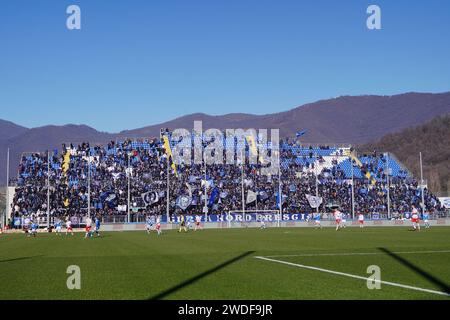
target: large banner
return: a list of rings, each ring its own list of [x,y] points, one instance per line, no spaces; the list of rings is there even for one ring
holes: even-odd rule
[[[263,221],[276,223],[279,219],[279,214],[277,213],[232,213],[228,214],[214,214],[208,215],[208,222],[228,222],[243,223]],[[301,213],[295,214],[289,214],[285,213],[281,215],[281,221],[307,221],[308,214]],[[187,222],[194,222],[197,215],[186,215],[185,218]],[[176,223],[180,222],[179,216],[175,216],[171,222]],[[201,222],[205,222],[205,214],[198,214],[201,218]],[[162,215],[161,220],[163,223],[168,221],[165,215]]]

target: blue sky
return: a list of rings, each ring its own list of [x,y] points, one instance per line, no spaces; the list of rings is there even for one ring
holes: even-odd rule
[[[339,1],[237,0],[127,1],[85,0],[81,1],[51,0],[2,0],[0,6],[0,117],[28,127],[50,124],[83,123],[101,130],[113,132],[154,124],[190,113],[199,112],[218,114],[237,112],[261,114],[284,111],[308,102],[344,95],[375,94],[394,94],[412,91],[427,92],[450,91],[450,2],[442,0],[421,1],[365,1],[357,0]],[[382,30],[371,31],[366,28],[366,8],[371,4],[379,4],[382,14]],[[66,29],[66,7],[75,3],[81,7],[82,30]]]

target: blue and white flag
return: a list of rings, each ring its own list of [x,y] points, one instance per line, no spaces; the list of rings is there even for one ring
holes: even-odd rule
[[[100,196],[100,200],[105,203],[106,203],[110,206],[115,206],[115,205],[117,201],[117,197],[115,193],[111,191],[105,191],[107,192],[103,192]]]
[[[304,135],[305,133],[306,135],[307,130],[304,130],[296,132],[296,137],[298,138]]]
[[[116,199],[116,194],[112,193],[111,193],[106,197],[105,201],[107,202],[111,202]]]
[[[269,196],[265,190],[262,190],[258,192],[259,199],[262,201],[264,201],[268,199],[269,197]]]
[[[145,205],[150,205],[158,202],[159,201],[159,197],[158,192],[154,191],[151,191],[144,193],[141,195],[143,202],[144,200]]]
[[[277,208],[280,208],[280,201],[279,194],[278,192],[274,195],[276,195],[276,200]],[[281,200],[281,204],[282,206],[285,201],[286,201],[287,197],[286,195],[282,194]]]
[[[226,191],[224,191],[220,193],[220,198],[224,199],[225,198],[228,196],[228,192]]]
[[[250,190],[248,190],[247,195],[246,204],[249,204],[255,202],[257,199],[257,195],[254,191]]]
[[[119,172],[115,172],[113,173],[112,174],[113,180],[116,181],[121,175],[121,173]]]
[[[323,201],[322,197],[314,196],[307,194],[306,193],[306,197],[309,203],[312,208],[318,208],[322,202]]]
[[[191,205],[192,201],[192,197],[188,195],[181,195],[183,196],[179,196],[176,201],[176,205],[182,209],[183,210],[185,210]]]

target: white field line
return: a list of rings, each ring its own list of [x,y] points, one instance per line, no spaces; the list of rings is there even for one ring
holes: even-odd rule
[[[387,285],[408,289],[418,291],[429,293],[446,296],[450,297],[450,294],[444,292],[427,289],[412,286],[391,282],[381,280],[371,279],[361,276],[331,270],[310,266],[293,263],[261,256],[255,256],[257,259],[269,261],[296,267],[312,270],[348,277],[365,281],[369,280],[369,281]]]
[[[281,255],[276,255],[264,256],[267,257],[271,258],[278,257],[306,257],[327,256],[344,256],[365,255],[385,255],[388,253],[381,252],[377,252],[361,253],[355,252],[353,253],[325,253],[307,254],[303,254]],[[425,254],[446,253],[450,253],[450,250],[437,250],[435,251],[409,251],[397,252],[393,252],[393,254]]]

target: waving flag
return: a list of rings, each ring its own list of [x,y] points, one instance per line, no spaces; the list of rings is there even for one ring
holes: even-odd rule
[[[323,201],[322,197],[314,196],[307,194],[306,193],[306,197],[309,203],[312,208],[318,208],[322,202]]]
[[[269,197],[269,196],[265,190],[262,190],[257,193],[259,193],[259,197],[260,201],[264,201],[268,199]]]
[[[247,187],[252,187],[253,185],[253,180],[251,179],[246,179],[248,178],[244,179],[244,185]]]
[[[113,180],[116,181],[118,178],[119,180],[119,178],[121,174],[122,173],[118,172],[116,173],[112,173]]]
[[[132,177],[133,175],[133,168],[131,167],[127,167],[129,168],[125,168],[126,177]]]
[[[209,208],[210,207],[212,206],[219,195],[219,191],[217,187],[215,187],[211,193],[208,204]]]
[[[150,205],[158,202],[159,201],[159,197],[158,192],[154,191],[150,191],[145,193],[144,193],[141,195],[142,199],[146,205]]]
[[[174,171],[176,177],[177,176],[178,178],[178,174],[176,166],[174,162],[173,161],[173,157],[171,149],[169,140],[167,136],[165,134],[163,137],[164,144],[164,148],[169,161],[171,161],[171,166]]]
[[[298,138],[302,136],[307,133],[307,130],[304,130],[296,132],[296,137]]]
[[[255,202],[257,199],[257,195],[254,191],[250,190],[247,193],[247,197],[246,204],[249,204]]]
[[[220,193],[220,198],[222,198],[222,199],[227,197],[228,196],[228,192],[226,191],[224,191]]]
[[[279,194],[278,192],[274,195],[276,195],[276,200],[277,208],[280,208],[280,201]],[[287,196],[282,194],[281,201],[281,205],[283,205],[287,198]]]
[[[214,181],[211,179],[207,180],[209,179],[206,180],[202,179],[201,182],[201,187],[204,187],[206,183],[206,188],[209,189],[209,188],[214,186]]]
[[[254,155],[256,156],[257,154],[257,146],[253,135],[248,135],[247,137],[246,135],[247,144],[248,142],[250,152]]]
[[[111,202],[115,200],[116,199],[116,195],[115,193],[111,193],[105,198],[105,202]]]
[[[176,205],[182,209],[183,210],[185,210],[191,205],[192,201],[192,196],[186,195],[182,195],[178,197],[176,201]]]

